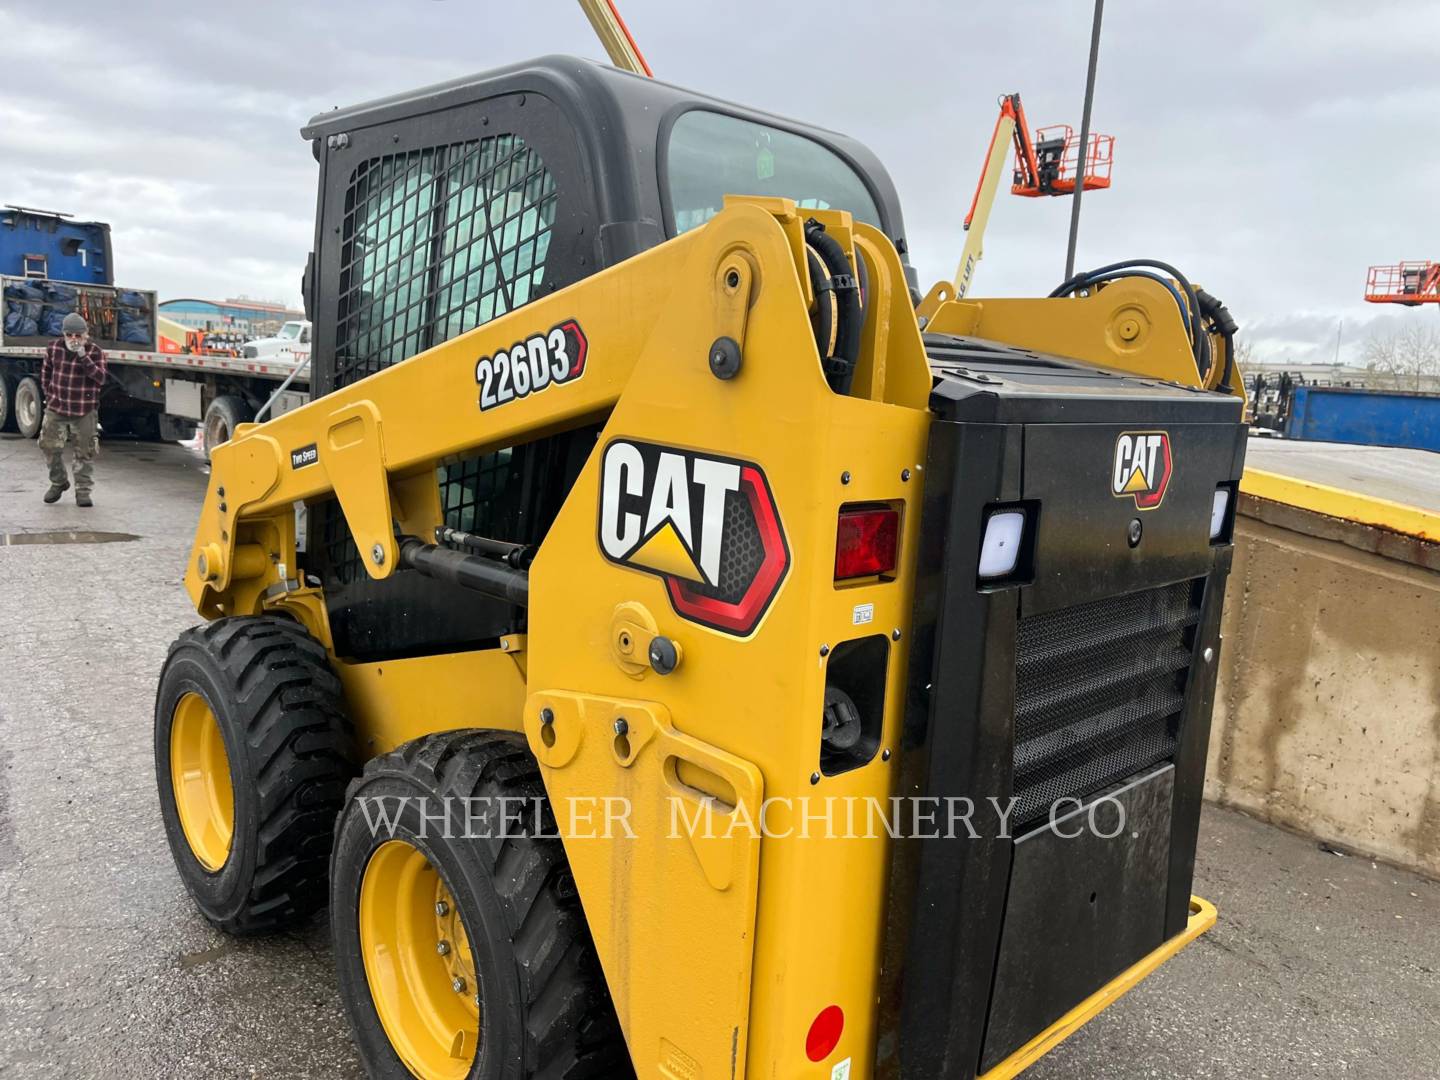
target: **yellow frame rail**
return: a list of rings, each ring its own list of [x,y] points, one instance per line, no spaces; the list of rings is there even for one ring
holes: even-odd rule
[[[1217,909],[1207,901],[1193,895],[1190,904],[1191,914],[1185,931],[1166,942],[1067,1013],[1004,1061],[982,1075],[978,1080],[1010,1080],[1027,1069],[1132,989],[1163,964],[1214,926],[1218,917]]]

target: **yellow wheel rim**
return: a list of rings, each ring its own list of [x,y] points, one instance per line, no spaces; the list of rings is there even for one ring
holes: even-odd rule
[[[230,767],[221,732],[211,707],[198,693],[185,693],[176,706],[172,720],[170,747],[172,787],[182,828],[192,853],[205,869],[212,872],[219,870],[228,858],[234,834],[234,799]]]
[[[366,867],[360,890],[359,937],[368,984],[385,1032],[402,1063],[420,1080],[460,1080],[468,1074],[479,1046],[480,1014],[474,957],[454,900],[439,873],[415,846],[393,839],[377,848]]]

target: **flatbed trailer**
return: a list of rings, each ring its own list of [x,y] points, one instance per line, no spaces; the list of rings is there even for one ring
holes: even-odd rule
[[[68,214],[11,205],[0,208],[0,430],[15,430],[32,439],[39,434],[44,404],[40,373],[46,346],[59,336],[63,315],[74,311],[86,317],[93,339],[105,352],[110,363],[100,402],[101,432],[172,441],[191,438],[200,425],[206,452],[229,439],[235,428],[266,409],[275,416],[306,402],[308,358],[293,353],[249,358],[178,347],[166,352],[160,333],[156,293],[115,285],[110,228],[104,222],[78,221]]]
[[[198,425],[204,425],[206,448],[227,441],[236,424],[250,420],[284,386],[267,414],[279,415],[308,401],[308,361],[281,357],[254,359],[105,347],[109,370],[101,405],[102,429],[113,434],[128,434],[171,441],[192,438]],[[43,400],[38,376],[46,347],[35,344],[10,344],[0,335],[0,430],[17,430],[31,438],[38,436]]]

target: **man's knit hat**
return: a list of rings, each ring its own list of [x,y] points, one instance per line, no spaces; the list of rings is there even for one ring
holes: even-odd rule
[[[82,334],[88,333],[89,329],[87,322],[81,315],[72,312],[66,315],[62,322],[62,333],[67,335]]]

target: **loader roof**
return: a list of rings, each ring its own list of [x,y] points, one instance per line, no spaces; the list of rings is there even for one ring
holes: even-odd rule
[[[631,223],[660,214],[665,235],[679,232],[669,200],[665,173],[668,142],[677,119],[689,112],[704,111],[747,121],[819,144],[853,170],[873,201],[879,225],[905,257],[903,218],[894,185],[880,160],[862,143],[844,134],[739,105],[655,79],[642,77],[596,62],[572,56],[550,55],[316,115],[302,130],[320,158],[331,136],[413,120],[417,116],[461,109],[487,99],[531,93],[542,95],[561,109],[582,143],[582,156],[595,165],[591,180],[603,205],[602,219]],[[864,218],[872,216],[859,207],[840,206]],[[759,189],[735,194],[770,194]]]

